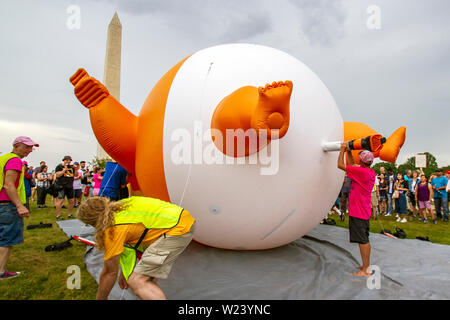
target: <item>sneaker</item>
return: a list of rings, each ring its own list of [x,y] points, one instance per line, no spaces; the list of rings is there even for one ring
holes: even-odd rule
[[[399,218],[399,215],[397,213],[395,217],[398,218]]]
[[[387,217],[392,216],[390,215],[392,214],[388,213],[384,215]]]
[[[400,222],[400,223],[404,223],[408,222],[406,218],[403,218]]]
[[[448,222],[448,218],[444,218],[443,222],[444,220],[444,222]]]
[[[69,214],[67,218],[70,219],[74,218],[72,214],[70,216]]]
[[[65,219],[61,216],[57,216],[56,219],[59,220],[63,220]]]
[[[20,275],[20,272],[14,272],[6,271],[5,269],[5,272],[1,274],[0,275],[0,280],[3,280],[12,278],[16,277]]]
[[[433,224],[437,224],[437,222],[435,218],[433,221],[432,219]]]
[[[426,223],[428,222],[428,219],[424,219],[423,222]]]
[[[399,222],[401,221],[401,218],[399,216],[396,221]]]

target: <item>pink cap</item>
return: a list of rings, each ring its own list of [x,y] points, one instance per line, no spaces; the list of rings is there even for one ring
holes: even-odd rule
[[[360,160],[364,163],[368,165],[372,164],[373,160],[374,160],[374,156],[372,152],[365,150],[361,152],[360,151],[359,156]]]
[[[25,136],[22,136],[18,137],[14,140],[13,145],[17,144],[18,143],[22,143],[29,146],[34,146],[39,147],[39,144],[35,143],[31,138]]]

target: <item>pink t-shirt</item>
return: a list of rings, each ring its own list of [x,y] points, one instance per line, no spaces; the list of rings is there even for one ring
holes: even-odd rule
[[[349,197],[349,216],[350,216],[365,220],[369,220],[371,215],[371,194],[375,183],[376,175],[375,171],[373,169],[346,165],[346,170],[348,178],[352,179],[352,182]]]
[[[99,189],[101,185],[102,180],[98,178],[101,177],[99,174],[94,174],[93,179],[94,184],[93,188],[95,189]]]
[[[19,172],[19,174],[16,180],[15,184],[16,188],[18,187],[20,178],[20,174],[22,171],[22,160],[19,158],[11,158],[6,164],[4,168],[4,176],[7,170],[15,170]],[[0,201],[10,201],[10,199],[7,194],[4,188],[2,188],[0,192]]]

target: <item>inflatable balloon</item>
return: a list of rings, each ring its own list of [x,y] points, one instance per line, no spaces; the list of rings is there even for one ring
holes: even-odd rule
[[[113,98],[105,87],[83,69],[79,69],[71,78],[76,97],[89,111],[93,131],[102,147],[108,154],[135,176],[140,190],[144,195],[172,202],[188,209],[198,221],[194,239],[203,244],[221,248],[243,250],[267,249],[287,244],[314,229],[334,203],[342,184],[344,173],[337,169],[337,152],[324,152],[322,145],[326,141],[344,141],[344,122],[332,96],[320,79],[305,65],[297,59],[281,51],[264,46],[244,44],[227,44],[201,50],[179,62],[160,79],[148,96],[138,116],[134,115]],[[391,144],[387,154],[396,153],[402,145],[397,141]],[[360,138],[366,136],[367,132],[354,130],[347,137]]]

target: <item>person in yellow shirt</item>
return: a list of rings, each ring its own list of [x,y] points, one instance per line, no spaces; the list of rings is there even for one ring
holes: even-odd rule
[[[119,285],[123,289],[130,287],[139,298],[147,300],[162,300],[167,299],[157,283],[157,279],[163,279],[167,278],[175,260],[184,250],[192,240],[195,224],[195,220],[187,210],[168,202],[152,198],[134,196],[118,201],[111,201],[107,198],[101,197],[92,197],[83,202],[78,209],[77,216],[84,223],[94,226],[96,230],[95,237],[96,246],[98,250],[104,251],[104,266],[100,275],[99,286],[96,299],[100,300],[107,299],[116,281],[120,264],[122,270],[119,280]],[[140,260],[136,258],[142,252]]]

